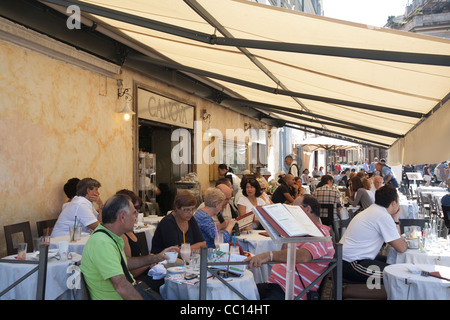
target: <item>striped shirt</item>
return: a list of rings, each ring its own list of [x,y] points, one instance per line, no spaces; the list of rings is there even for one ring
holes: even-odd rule
[[[303,284],[300,279],[296,271],[295,270],[294,285],[294,296],[299,295],[304,290],[303,283],[307,287],[327,269],[329,262],[324,263],[314,263],[296,264],[296,269],[302,278]],[[315,242],[297,243],[296,246],[297,251],[301,248],[308,250],[311,254],[313,259],[333,259],[335,251],[332,240],[324,242]],[[269,283],[274,283],[280,285],[286,292],[286,282],[287,264],[275,264],[272,269],[271,274],[268,280]],[[320,225],[320,228],[328,237],[330,228],[324,225]],[[310,290],[316,292],[319,288],[321,280]],[[306,300],[306,294],[301,298]]]

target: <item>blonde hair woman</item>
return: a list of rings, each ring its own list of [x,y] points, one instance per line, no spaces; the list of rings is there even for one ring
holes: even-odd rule
[[[204,194],[204,199],[205,207],[197,210],[194,216],[199,226],[205,240],[208,248],[215,248],[215,237],[218,232],[216,225],[212,217],[217,215],[223,207],[224,201],[226,201],[226,198],[224,194],[220,189],[216,188],[208,188]],[[230,242],[232,238],[231,239],[231,234],[236,221],[235,219],[231,219],[228,224],[226,228],[223,232],[223,242]]]

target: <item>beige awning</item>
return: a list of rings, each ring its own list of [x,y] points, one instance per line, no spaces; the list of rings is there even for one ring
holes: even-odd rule
[[[227,99],[241,102],[287,124],[321,130],[360,141],[390,148],[399,138],[407,139],[401,148],[410,148],[406,135],[426,118],[433,115],[431,111],[447,101],[450,89],[450,40],[357,24],[240,0],[169,0],[96,0],[74,1],[50,0],[43,3],[62,5],[78,4],[84,17],[96,22],[101,28],[125,38],[151,62],[175,68],[182,72],[204,78],[215,84],[228,95]],[[426,133],[430,138],[442,135],[431,127]],[[450,159],[450,147],[445,153]],[[130,55],[127,59],[137,58]]]

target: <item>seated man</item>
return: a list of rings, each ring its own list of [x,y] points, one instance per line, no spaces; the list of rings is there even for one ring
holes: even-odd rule
[[[272,196],[272,202],[275,203],[287,203],[292,204],[295,199],[294,198],[294,191],[292,188],[293,183],[294,185],[295,179],[294,181],[294,176],[290,174],[286,175],[280,179],[280,184],[274,192]]]
[[[157,263],[166,259],[165,252],[170,251],[178,251],[178,247],[171,247],[164,250],[160,254],[126,258],[124,251],[124,241],[121,236],[125,233],[132,231],[138,214],[134,207],[129,195],[117,194],[107,201],[103,209],[103,221],[90,237],[83,250],[81,268],[91,299],[98,300],[143,299],[145,292],[141,291],[135,285],[135,281],[128,269],[135,269],[147,265],[151,265]]]
[[[377,278],[382,280],[383,269],[387,264],[384,258],[378,255],[384,242],[390,244],[396,251],[401,253],[407,250],[408,246],[406,241],[401,236],[399,224],[400,210],[397,191],[392,185],[385,185],[376,191],[375,196],[375,203],[355,216],[350,223],[340,241],[343,245],[343,275],[346,279],[357,282],[364,283],[370,278]]]
[[[321,177],[320,183],[322,186],[314,190],[313,195],[316,197],[320,204],[333,204],[333,208],[334,220],[338,220],[338,212],[341,208],[340,197],[340,193],[338,189],[333,186],[334,178],[330,175],[325,175]],[[328,216],[326,208],[321,208],[321,217]]]
[[[309,242],[296,244],[296,271],[294,287],[294,295],[297,296],[327,268],[328,263],[311,263],[310,261],[317,259],[332,259],[335,251],[331,240],[324,242]],[[249,262],[249,268],[259,267],[264,263],[271,261],[278,261],[285,264],[278,264],[274,265],[267,283],[261,283],[257,285],[261,300],[285,300],[286,276],[287,248],[283,247],[281,251],[273,251],[260,254],[244,260]],[[320,205],[316,198],[310,195],[304,195],[304,197],[295,199],[294,206],[300,201],[303,208],[319,226],[326,236],[329,236],[330,227],[320,224]],[[311,291],[318,291],[320,282],[313,287]],[[306,295],[301,298],[305,299]]]
[[[99,211],[101,211],[103,204],[98,190],[101,186],[100,182],[91,178],[85,178],[78,182],[76,196],[69,202],[65,205],[56,222],[52,232],[51,237],[63,236],[69,234],[69,227],[72,226],[79,221],[82,228],[82,232],[88,232],[88,229],[94,230],[98,225],[101,218],[95,209],[93,202],[97,203],[99,207]]]

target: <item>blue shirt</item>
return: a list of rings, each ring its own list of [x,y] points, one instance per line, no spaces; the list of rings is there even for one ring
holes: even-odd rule
[[[206,212],[199,208],[194,215],[194,219],[195,218],[199,226],[205,240],[208,248],[216,248],[215,243],[216,227],[215,223],[212,218]],[[223,240],[225,244],[231,241],[231,236],[228,231],[223,231]]]
[[[441,205],[444,206],[450,206],[450,194],[448,194],[444,196],[441,199]]]

